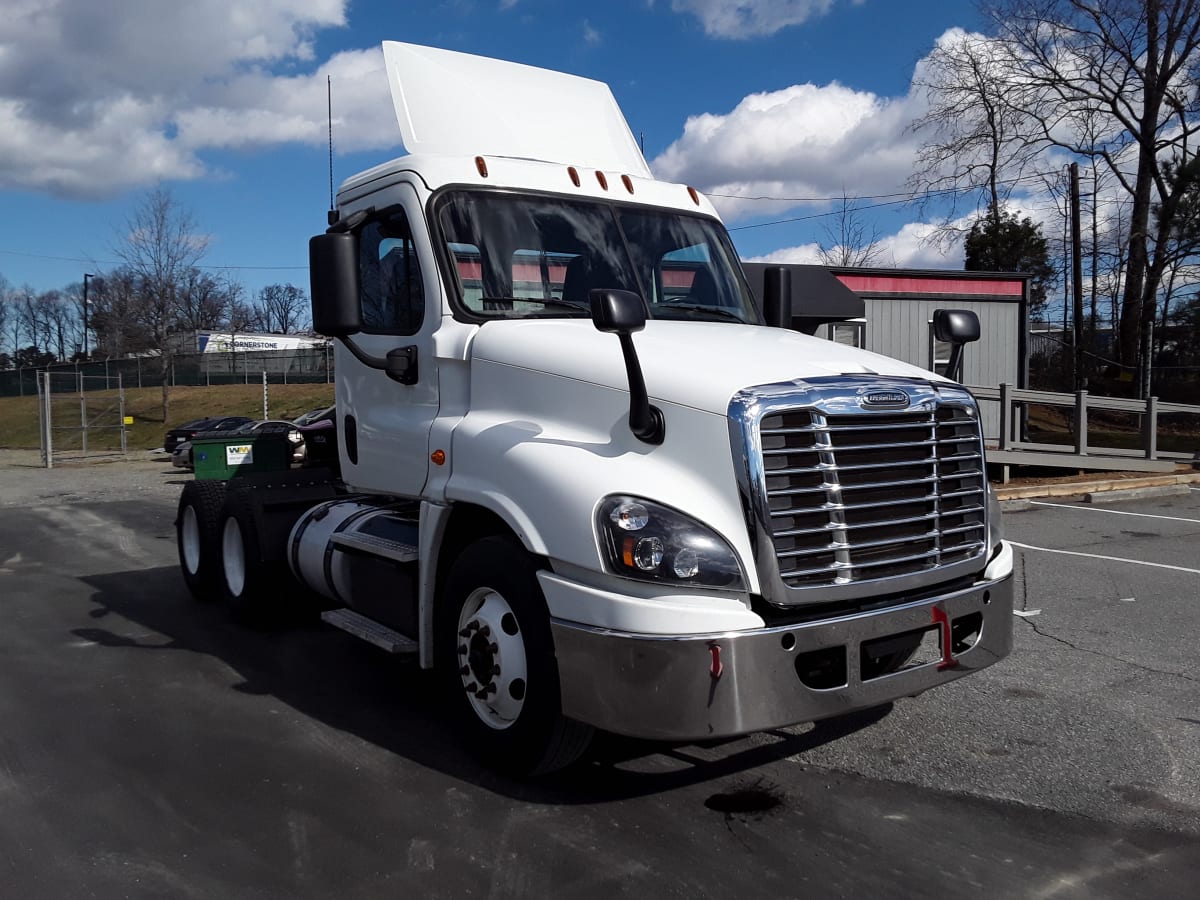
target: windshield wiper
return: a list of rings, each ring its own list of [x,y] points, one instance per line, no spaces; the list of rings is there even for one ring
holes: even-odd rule
[[[696,312],[704,314],[709,314],[721,318],[736,321],[743,324],[747,324],[746,320],[732,310],[722,307],[688,303],[682,303],[670,301],[656,305],[655,310],[677,310],[687,312]]]
[[[590,315],[590,306],[586,304],[554,298],[497,296],[486,296],[481,298],[481,302],[485,304],[495,302],[505,303],[524,302],[540,304],[544,307],[560,308],[583,312]]]

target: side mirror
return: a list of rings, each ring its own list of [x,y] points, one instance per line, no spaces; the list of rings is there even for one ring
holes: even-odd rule
[[[598,330],[605,333],[632,333],[643,329],[647,319],[647,312],[645,304],[641,296],[633,292],[621,290],[607,290],[593,289],[589,295],[593,323]]]
[[[358,251],[357,235],[349,232],[321,234],[310,239],[309,246],[311,299],[313,330],[330,337],[346,337],[361,331],[362,325],[359,304]]]
[[[933,323],[935,336],[938,341],[954,344],[960,344],[978,341],[980,337],[980,326],[978,318],[975,312],[968,310],[937,309],[933,314]]]
[[[980,337],[980,324],[975,312],[968,310],[937,309],[933,314],[934,337],[939,341],[952,344],[951,355],[947,365],[946,376],[956,381],[962,381],[962,360],[963,344],[978,341]]]
[[[763,312],[766,323],[771,327],[790,328],[792,324],[792,306],[791,271],[784,266],[766,268],[763,273]]]

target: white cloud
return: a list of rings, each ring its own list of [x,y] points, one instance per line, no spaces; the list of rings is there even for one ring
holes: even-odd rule
[[[333,75],[336,147],[347,150],[398,145],[379,50],[346,51],[315,67],[313,39],[318,30],[345,26],[347,0],[191,0],[187,3],[135,0],[106,5],[90,0],[18,0],[10,1],[0,24],[0,188],[26,189],[73,197],[110,195],[125,188],[170,179],[200,178],[208,171],[202,153],[213,148],[266,146],[288,142],[325,143],[326,75]]]
[[[833,82],[826,85],[800,84],[772,92],[749,95],[727,114],[705,113],[687,118],[683,134],[651,163],[655,173],[668,180],[692,183],[709,193],[752,197],[815,198],[867,196],[900,192],[912,168],[918,140],[907,131],[908,125],[923,107],[923,100],[915,93],[888,99]],[[723,215],[736,219],[752,214],[769,214],[803,205],[797,200],[782,199],[774,203],[715,197],[711,198]]]
[[[944,249],[935,241],[930,240],[937,229],[935,225],[924,223],[909,223],[902,226],[897,233],[880,237],[877,242],[875,266],[909,268],[961,268],[964,260],[961,240]],[[821,247],[818,243],[814,242],[776,250],[748,259],[752,262],[819,264]]]
[[[835,0],[716,0],[672,0],[672,10],[692,14],[699,19],[707,35],[724,38],[746,38],[772,34],[786,27],[803,23],[811,18],[827,14],[832,7]]]
[[[602,41],[602,36],[598,29],[591,25],[589,21],[585,20],[583,24],[583,33],[584,41],[590,45],[599,45]]]

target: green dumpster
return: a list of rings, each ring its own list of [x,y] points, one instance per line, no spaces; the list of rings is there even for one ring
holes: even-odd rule
[[[249,473],[283,471],[290,467],[294,447],[286,433],[278,432],[259,434],[231,434],[226,431],[197,435],[193,440],[193,466],[196,479],[225,480]]]

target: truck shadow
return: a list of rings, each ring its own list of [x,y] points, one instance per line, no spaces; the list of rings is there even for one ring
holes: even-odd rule
[[[887,714],[886,708],[825,723],[720,742],[675,746],[600,733],[586,757],[570,769],[524,783],[490,772],[464,750],[443,713],[433,673],[419,669],[415,662],[393,657],[317,621],[298,621],[274,630],[254,630],[234,623],[222,607],[193,602],[175,566],[83,577],[94,590],[90,615],[97,625],[73,630],[75,636],[116,652],[182,652],[218,658],[243,678],[233,689],[247,694],[271,696],[309,717],[406,758],[501,795],[529,802],[559,804],[595,803],[651,795],[742,773],[804,752],[862,729]],[[136,640],[104,627],[107,617],[116,615],[154,632],[151,637]]]

